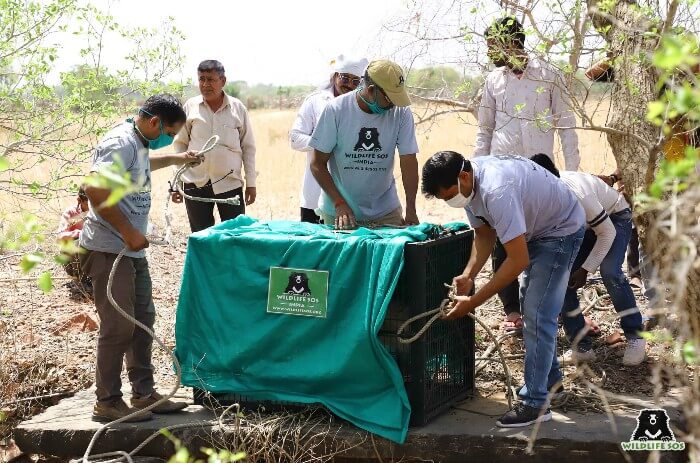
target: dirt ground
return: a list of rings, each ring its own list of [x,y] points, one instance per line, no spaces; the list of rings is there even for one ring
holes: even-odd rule
[[[90,386],[94,379],[94,368],[97,319],[93,304],[66,279],[55,281],[56,288],[48,294],[41,293],[33,279],[19,279],[16,267],[19,258],[10,253],[0,256],[0,363],[0,446],[9,446],[13,428],[20,420],[37,413],[66,396]],[[592,309],[589,314],[601,327],[602,335],[595,341],[598,359],[584,376],[594,383],[612,392],[630,394],[649,398],[653,395],[652,366],[659,355],[655,347],[648,348],[649,359],[640,367],[628,368],[622,367],[621,358],[625,344],[605,345],[605,338],[620,329],[612,310],[604,307],[609,303],[600,281],[594,281],[585,288],[585,298],[597,293],[603,295],[598,304],[603,310]],[[156,331],[169,347],[174,345],[174,321],[181,275],[186,249],[185,226],[178,226],[175,235],[177,245],[173,247],[152,246],[148,252],[153,285],[154,299],[157,309]],[[587,386],[575,367],[565,367],[565,386],[571,393],[562,410],[603,410],[602,403]],[[504,391],[505,375],[500,363],[489,360],[477,375],[477,389],[482,396]],[[503,341],[502,346],[515,386],[522,384],[522,338],[514,336]],[[174,381],[170,357],[154,346],[154,362],[158,384],[163,391]],[[499,336],[503,308],[495,297],[477,311],[477,315]],[[480,326],[477,330],[476,359],[482,358],[491,343],[486,332]],[[54,265],[51,272],[58,277],[63,276],[61,267]],[[560,349],[565,349],[567,344],[560,329]],[[645,308],[645,300],[636,289],[640,307]],[[486,269],[481,276],[482,281],[490,275]]]

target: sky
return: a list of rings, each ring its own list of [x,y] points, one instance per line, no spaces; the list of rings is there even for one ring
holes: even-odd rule
[[[244,80],[250,83],[267,83],[279,85],[316,84],[326,79],[329,63],[336,54],[364,55],[371,59],[376,49],[372,43],[385,21],[406,11],[405,0],[358,0],[335,2],[320,0],[261,0],[231,1],[213,0],[180,2],[157,0],[91,0],[95,6],[108,10],[122,26],[157,27],[167,16],[174,16],[177,27],[184,32],[186,39],[180,46],[185,57],[184,76],[187,81],[196,78],[196,66],[203,59],[217,59],[225,65],[228,81]],[[67,70],[79,62],[79,50],[84,44],[78,36],[61,37],[61,71]],[[107,44],[102,61],[109,67],[118,67],[124,51],[122,46]]]

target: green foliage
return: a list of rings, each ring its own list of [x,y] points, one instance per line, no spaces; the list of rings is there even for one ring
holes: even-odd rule
[[[166,18],[149,28],[126,28],[116,23],[114,18],[95,7],[78,0],[0,0],[0,133],[0,186],[5,194],[19,198],[33,198],[32,204],[42,205],[81,184],[85,165],[100,137],[126,114],[132,113],[139,102],[154,93],[166,92],[182,95],[183,86],[177,82],[169,82],[170,76],[179,70],[183,59],[179,46],[184,37],[171,18]],[[47,234],[28,207],[22,207],[25,213],[13,221],[4,221],[0,243],[0,249],[22,249],[31,244],[41,243]],[[49,84],[58,74],[56,68],[61,49],[60,40],[68,35],[83,45],[79,52],[80,59],[70,71],[61,73],[58,85]],[[111,205],[132,189],[122,169],[89,178],[89,184],[114,188],[109,200]],[[118,46],[126,62],[122,69],[105,69],[102,58],[107,48]],[[21,261],[20,270],[27,272],[33,270],[46,256],[43,252],[28,253]],[[50,290],[52,283],[49,275],[44,274],[37,280],[42,290]],[[40,168],[46,162],[51,161],[50,168]]]
[[[169,458],[168,463],[232,463],[244,460],[246,456],[244,452],[232,452],[223,449],[217,450],[206,448],[201,448],[200,451],[207,456],[207,460],[199,459],[192,455],[189,450],[182,444],[181,440],[173,436],[166,428],[160,432],[173,443],[176,452]]]
[[[46,271],[41,274],[37,280],[38,287],[44,292],[46,293],[50,292],[53,288],[53,284],[52,277],[50,271]]]
[[[680,124],[687,131],[700,124],[700,88],[693,84],[694,80],[690,76],[690,70],[700,62],[697,38],[690,35],[669,34],[663,37],[659,46],[652,58],[652,62],[661,74],[659,88],[663,90],[657,100],[649,103],[646,116],[647,120],[661,127],[666,136],[672,135],[674,128]],[[686,180],[693,174],[699,156],[695,148],[688,146],[683,159],[672,161],[662,160],[654,180],[647,193],[639,196],[642,206],[646,208],[651,207],[668,194],[679,194],[687,188]]]

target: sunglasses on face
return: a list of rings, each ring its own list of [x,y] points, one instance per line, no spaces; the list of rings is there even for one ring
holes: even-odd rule
[[[346,85],[351,83],[352,85],[357,86],[360,84],[361,79],[358,77],[347,74],[339,74],[339,78],[341,82],[341,83]]]

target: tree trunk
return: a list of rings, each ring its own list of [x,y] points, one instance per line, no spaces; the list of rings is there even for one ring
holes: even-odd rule
[[[604,35],[614,59],[612,65],[614,71],[615,79],[609,127],[615,129],[618,133],[608,133],[607,137],[627,191],[631,195],[635,195],[646,190],[653,181],[659,153],[660,128],[647,121],[646,116],[648,103],[658,99],[658,76],[649,58],[658,44],[658,39],[654,34],[644,35],[652,27],[652,23],[638,11],[636,4],[620,0],[609,14],[603,15],[596,12],[597,3],[593,0],[589,0],[589,13],[595,26],[600,30],[608,30]],[[647,215],[638,215],[635,219],[642,242],[646,249],[653,249],[653,243],[646,243],[646,230],[653,218]]]

